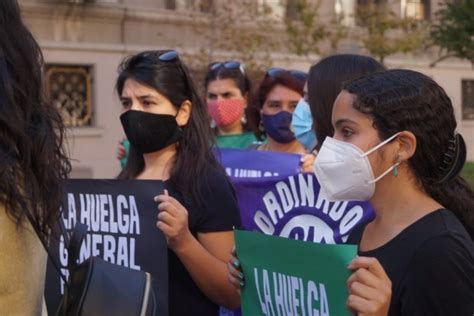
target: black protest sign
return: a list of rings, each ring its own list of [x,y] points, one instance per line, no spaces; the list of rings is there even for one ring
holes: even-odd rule
[[[156,226],[158,209],[153,197],[164,192],[164,186],[162,181],[148,180],[101,180],[76,179],[68,181],[65,190],[62,219],[67,230],[71,231],[77,221],[88,225],[88,232],[82,244],[79,256],[80,263],[91,256],[98,256],[109,262],[138,270],[149,272],[153,278],[153,287],[156,298],[157,308],[156,315],[168,315],[168,263],[166,238]],[[54,314],[64,291],[64,284],[49,260],[47,271],[45,294],[49,314]],[[53,240],[50,247],[55,259],[60,264],[63,274],[67,275],[67,264],[68,256],[62,237],[58,240]]]

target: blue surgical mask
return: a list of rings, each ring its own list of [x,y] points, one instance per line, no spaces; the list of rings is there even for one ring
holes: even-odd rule
[[[316,147],[317,143],[317,139],[315,131],[313,129],[313,122],[311,113],[309,105],[304,98],[301,98],[298,103],[293,113],[292,118],[291,126],[297,141],[303,145],[307,151],[312,151]]]
[[[294,133],[293,133],[290,128],[292,113],[285,111],[281,111],[274,115],[270,115],[262,114],[261,118],[263,126],[267,135],[279,143],[289,143],[295,139]]]

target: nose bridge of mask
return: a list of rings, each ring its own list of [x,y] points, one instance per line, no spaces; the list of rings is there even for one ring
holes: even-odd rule
[[[358,160],[362,157],[363,153],[358,147],[352,144],[338,140],[328,136],[322,146],[317,157],[315,162],[320,161],[317,163],[328,163],[332,164],[337,163],[343,163],[354,159]]]
[[[267,120],[271,120],[274,124],[281,125],[290,128],[292,116],[292,113],[288,111],[284,110],[281,110],[276,113],[272,114],[266,114],[262,112],[261,113],[261,118],[266,117]]]
[[[343,154],[348,150],[352,151],[353,154],[359,158],[363,158],[364,156],[364,152],[357,146],[350,143],[338,140],[334,138],[328,136],[325,141],[326,145],[327,146],[331,148],[332,150],[340,153]]]

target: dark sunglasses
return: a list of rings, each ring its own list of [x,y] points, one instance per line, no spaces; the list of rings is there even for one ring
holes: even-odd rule
[[[244,69],[241,63],[237,61],[231,60],[233,61],[217,62],[212,63],[209,65],[209,69],[212,71],[214,71],[222,67],[226,68],[227,69],[238,69],[243,73],[244,73]]]
[[[298,80],[303,81],[307,81],[308,78],[308,74],[302,71],[298,70],[288,70],[281,68],[275,67],[273,67],[268,70],[267,69],[266,75],[267,75],[271,77],[277,77],[282,75],[286,73]]]

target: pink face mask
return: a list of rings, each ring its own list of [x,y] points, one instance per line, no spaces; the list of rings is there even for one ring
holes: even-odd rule
[[[217,126],[227,126],[241,119],[244,112],[245,104],[243,99],[223,99],[225,100],[213,101],[208,102],[208,107],[209,113],[212,118],[215,122]]]

